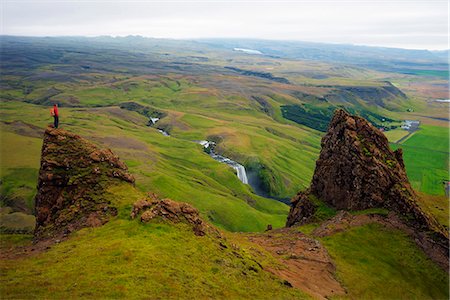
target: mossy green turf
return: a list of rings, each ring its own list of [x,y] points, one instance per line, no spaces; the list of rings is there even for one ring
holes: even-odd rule
[[[296,227],[297,230],[322,242],[331,256],[336,266],[336,277],[346,289],[348,293],[344,298],[359,299],[448,299],[449,294],[448,289],[449,275],[430,260],[416,244],[403,232],[395,229],[391,229],[377,223],[371,223],[361,226],[352,227],[325,237],[312,236],[313,231],[320,226],[320,222],[315,222]],[[316,199],[313,199],[322,211],[328,211],[321,217],[317,215],[317,220],[322,221],[334,216],[335,212]],[[351,211],[353,215],[375,214],[385,216],[389,213],[386,209],[375,208],[361,211]]]
[[[449,295],[448,288],[449,277],[447,273],[434,264],[403,232],[386,228],[381,225],[375,223],[352,228],[343,232],[326,237],[320,239],[327,249],[336,264],[338,278],[347,289],[349,293],[348,297],[356,299],[448,299]]]
[[[276,260],[261,249],[257,251],[247,242],[242,242],[231,234],[225,234],[219,237],[212,233],[200,237],[195,235],[190,224],[174,223],[154,218],[150,223],[142,224],[138,218],[130,221],[131,203],[141,198],[144,194],[127,183],[122,183],[109,188],[105,196],[118,210],[118,215],[101,227],[83,229],[71,234],[69,239],[54,245],[50,249],[35,255],[11,259],[3,259],[0,263],[0,295],[4,298],[24,299],[71,298],[109,299],[113,298],[140,299],[146,298],[157,299],[204,298],[229,299],[303,299],[308,297],[299,290],[286,286],[283,281],[262,269],[277,264]],[[21,235],[1,235],[0,249],[4,251],[12,246],[32,247],[31,236]]]
[[[197,237],[187,225],[183,224],[174,225],[156,222],[143,225],[139,221],[115,220],[100,228],[83,230],[78,232],[69,240],[54,246],[47,252],[30,257],[11,260],[0,261],[1,275],[0,293],[4,299],[58,299],[62,298],[117,299],[174,299],[187,298],[242,299],[303,299],[308,297],[299,290],[288,287],[279,279],[261,269],[255,261],[255,258],[261,261],[263,267],[267,266],[264,257],[253,257],[249,249],[241,248],[233,249],[228,241],[222,241],[230,247],[224,250],[210,237]],[[8,240],[15,236],[2,236],[7,244],[16,244]],[[23,245],[27,243],[22,240],[18,240]]]
[[[399,145],[393,145],[393,148],[402,148],[404,153],[404,159],[408,177],[412,185],[415,189],[428,194],[435,195],[444,195],[445,193],[443,181],[449,180],[449,128],[447,127],[442,127],[425,125],[421,125],[419,130],[415,133],[403,143]]]

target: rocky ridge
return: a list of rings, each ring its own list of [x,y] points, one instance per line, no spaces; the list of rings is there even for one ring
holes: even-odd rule
[[[117,214],[117,210],[108,198],[107,188],[122,181],[134,185],[134,177],[129,173],[125,164],[109,149],[101,149],[79,136],[61,129],[47,128],[44,135],[38,183],[38,190],[35,199],[36,223],[35,238],[39,240],[68,233],[83,227],[92,227],[99,226],[107,222],[110,217]]]

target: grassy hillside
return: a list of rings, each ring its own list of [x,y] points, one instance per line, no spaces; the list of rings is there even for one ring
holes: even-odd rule
[[[260,197],[252,193],[250,187],[241,183],[231,168],[214,160],[202,151],[201,146],[189,140],[174,136],[165,137],[156,130],[145,125],[147,120],[141,115],[114,107],[91,109],[61,109],[61,126],[69,131],[76,132],[102,145],[109,147],[127,163],[137,180],[137,186],[144,191],[152,191],[175,200],[189,202],[199,209],[204,216],[220,227],[234,231],[263,231],[269,223],[277,227],[283,226],[289,207],[277,201]],[[15,149],[8,146],[16,144],[26,150],[27,143],[36,143],[36,147],[30,147],[27,152],[17,151],[12,157],[19,161],[24,157],[29,157],[30,161],[24,160],[30,171],[22,180],[26,180],[27,194],[28,199],[32,199],[39,164],[40,150],[40,139],[15,133],[9,133],[4,136],[11,139],[10,143],[2,143],[2,151],[7,155]],[[2,104],[3,109],[1,114],[4,121],[22,120],[43,129],[49,121],[47,108],[28,104],[8,102]],[[17,169],[13,160],[5,164],[5,178]],[[7,191],[13,189],[18,180],[4,180],[2,186]],[[14,131],[15,127],[6,123],[7,131]]]
[[[283,282],[262,270],[245,250],[221,250],[219,246],[207,237],[201,238],[195,237],[191,230],[181,225],[154,224],[142,225],[125,221],[116,221],[96,230],[83,230],[69,241],[53,247],[49,252],[32,257],[15,260],[2,260],[1,265],[2,272],[0,294],[6,298],[25,298],[30,299],[75,297],[76,298],[153,298],[175,299],[187,297],[185,292],[189,291],[189,297],[228,299],[256,298],[261,299],[303,299],[308,297],[300,291],[284,286]]]
[[[284,282],[262,269],[267,266],[277,264],[274,260],[260,252],[256,254],[247,245],[226,237],[220,238],[210,235],[200,237],[195,235],[189,225],[182,223],[174,224],[156,220],[143,225],[138,219],[130,222],[131,203],[143,195],[126,184],[109,189],[112,203],[119,208],[119,215],[102,227],[85,229],[72,234],[69,240],[54,245],[48,251],[14,259],[2,259],[0,266],[0,293],[3,298],[21,298],[32,299],[73,297],[78,298],[153,298],[173,299],[184,298],[189,290],[189,297],[203,298],[236,299],[250,298],[265,299],[303,299],[307,297],[303,292],[286,286]],[[31,237],[15,235],[2,235],[1,252],[13,246],[31,247]]]
[[[313,199],[319,207],[314,222],[296,227],[299,231],[318,240],[324,245],[331,256],[336,266],[336,277],[349,293],[343,298],[360,299],[447,299],[449,295],[448,287],[449,281],[449,276],[447,272],[439,267],[431,260],[425,254],[409,236],[400,230],[391,228],[374,221],[362,221],[368,215],[388,216],[388,210],[378,208],[351,212],[351,214],[361,217],[360,221],[351,225],[345,221],[334,220],[337,222],[323,226],[322,222],[335,216],[336,211],[316,199]],[[438,210],[433,211],[437,199],[424,199],[420,202],[424,209],[444,218],[444,213]],[[314,232],[318,227],[322,228],[320,232],[329,231],[324,235],[316,236]],[[448,226],[447,218],[439,220]],[[445,215],[448,216],[448,204]]]
[[[42,139],[32,136],[26,136],[15,133],[15,125],[18,131],[22,125],[20,123],[13,125],[0,124],[2,132],[0,136],[0,157],[1,161],[0,174],[2,181],[0,188],[0,192],[3,197],[1,199],[3,206],[13,206],[30,213],[33,211],[33,198],[35,193],[39,166],[40,154],[42,143]]]
[[[401,145],[408,174],[413,187],[419,191],[423,208],[432,213],[445,225],[448,220],[448,199],[443,196],[442,180],[448,177],[448,128],[426,125],[446,118],[441,107],[433,107],[429,99],[447,97],[446,64],[435,60],[419,61],[419,72],[414,61],[408,63],[408,70],[394,64],[380,49],[353,62],[347,49],[331,48],[326,51],[301,47],[291,53],[283,43],[266,51],[281,51],[272,55],[252,56],[232,51],[232,45],[203,42],[153,40],[140,38],[30,38],[0,37],[2,44],[2,75],[0,79],[0,221],[0,254],[0,295],[4,298],[134,298],[302,299],[308,296],[265,271],[271,267],[282,268],[274,257],[257,245],[249,242],[238,232],[261,232],[270,224],[275,228],[285,226],[289,206],[275,200],[258,196],[251,187],[240,182],[232,168],[211,158],[196,141],[205,139],[217,142],[215,151],[242,164],[261,182],[259,188],[272,197],[288,199],[309,185],[320,150],[320,140],[334,108],[340,106],[361,114],[377,124],[418,117],[425,125]],[[33,208],[43,131],[51,121],[49,106],[56,102],[60,104],[60,126],[118,154],[136,178],[136,188],[121,185],[110,188],[108,197],[119,210],[119,214],[103,227],[85,229],[71,234],[69,238],[43,251],[31,251],[32,236],[3,233],[15,228],[31,230]],[[336,274],[351,298],[448,299],[448,275],[436,267],[403,233],[370,223],[320,239],[336,263]],[[128,218],[133,203],[147,192],[155,192],[161,197],[189,203],[198,209],[202,218],[223,230],[224,238],[195,236],[188,225],[167,223],[159,219],[146,224]],[[316,223],[303,226],[299,229],[309,234],[325,220],[337,214],[334,209],[320,203]],[[341,52],[350,64],[335,63],[335,51]],[[405,132],[396,130],[388,133],[392,142],[400,139]],[[154,126],[148,126],[150,116],[162,117]],[[387,214],[386,210],[369,210],[358,214],[371,213]],[[168,132],[170,137],[162,135],[158,129]],[[315,61],[300,60],[308,56]],[[383,57],[384,65],[376,63]]]
[[[33,205],[34,183],[39,157],[39,133],[49,122],[48,106],[57,101],[61,106],[61,125],[66,129],[77,132],[115,151],[125,160],[137,178],[137,186],[143,190],[153,190],[166,197],[181,201],[185,199],[199,208],[204,216],[220,227],[235,231],[263,230],[269,223],[277,227],[283,225],[288,208],[276,202],[259,197],[247,186],[240,183],[228,166],[212,161],[193,140],[213,139],[219,141],[216,151],[237,161],[258,177],[261,189],[269,196],[287,199],[309,184],[320,148],[321,133],[311,128],[327,128],[326,119],[295,123],[284,118],[281,107],[303,105],[314,107],[343,105],[355,111],[362,111],[369,116],[399,119],[399,111],[417,103],[417,99],[403,94],[396,86],[405,86],[409,75],[388,74],[358,67],[264,56],[257,57],[186,42],[184,52],[177,48],[177,42],[166,41],[161,49],[154,48],[152,42],[140,39],[93,39],[88,43],[82,39],[19,39],[3,37],[5,61],[2,66],[4,73],[1,79],[1,118],[9,124],[2,124],[2,157],[12,157],[2,162],[2,202],[29,213]],[[171,138],[161,136],[156,130],[147,127],[149,115],[118,108],[124,102],[133,102],[165,116],[155,126],[170,132]],[[428,177],[442,176],[442,172],[437,175],[411,175],[414,187],[427,193],[437,193],[435,185],[426,183]],[[424,164],[429,165],[430,161],[411,162],[408,156],[420,156],[405,148],[405,158],[408,168],[421,170]],[[10,165],[18,160],[24,165],[19,167]],[[131,49],[132,43],[138,43],[141,48]],[[386,78],[397,80],[394,86]],[[437,167],[430,165],[430,173]],[[306,115],[299,119],[308,119]]]
[[[142,197],[141,193],[128,185],[124,184],[108,190],[112,203],[119,208],[118,216],[102,227],[84,229],[71,235],[69,239],[53,246],[44,252],[26,255],[21,257],[2,259],[0,263],[0,294],[7,298],[65,298],[69,293],[72,297],[91,298],[140,298],[144,297],[169,299],[184,298],[189,290],[189,297],[229,299],[303,299],[309,297],[299,290],[288,287],[285,283],[264,270],[272,268],[283,268],[274,257],[259,246],[248,242],[240,233],[226,233],[220,238],[210,235],[198,237],[186,223],[173,224],[157,219],[145,224],[129,219],[132,202]],[[448,299],[448,275],[431,262],[404,233],[375,224],[361,225],[319,239],[326,247],[336,265],[336,276],[348,291],[346,298],[383,299],[389,298],[400,299]],[[1,235],[0,251],[7,253],[14,247],[31,247],[31,237],[24,235]],[[331,216],[334,212],[324,211],[323,218]],[[298,228],[303,232],[306,225]]]

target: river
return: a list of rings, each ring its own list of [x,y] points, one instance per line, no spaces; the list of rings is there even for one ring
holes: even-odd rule
[[[242,183],[250,185],[255,193],[260,196],[267,198],[271,198],[284,203],[290,206],[290,200],[287,198],[279,198],[271,197],[268,192],[261,188],[261,182],[259,177],[258,172],[254,171],[248,173],[244,166],[235,161],[231,159],[218,154],[214,152],[215,142],[203,140],[199,141],[193,141],[201,145],[206,149],[209,149],[209,155],[215,160],[228,165],[236,170],[236,174],[238,178]],[[165,136],[169,137],[170,135],[165,131],[161,129],[156,128],[159,132]],[[156,118],[151,119],[153,125],[160,119]]]

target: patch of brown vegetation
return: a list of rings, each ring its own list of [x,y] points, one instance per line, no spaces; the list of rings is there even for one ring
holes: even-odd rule
[[[246,237],[251,241],[261,246],[269,252],[280,261],[284,268],[264,268],[268,271],[285,280],[287,284],[300,289],[308,293],[315,298],[320,299],[325,299],[334,296],[345,295],[346,291],[334,277],[335,267],[327,251],[319,242],[292,228],[284,228],[267,232],[263,234],[250,234]]]
[[[24,136],[38,138],[42,138],[43,134],[42,132],[42,128],[41,128],[37,126],[20,121],[2,121],[2,123],[8,126],[8,130],[17,134]]]
[[[157,125],[156,127],[170,133],[174,128],[183,131],[189,130],[190,128],[189,124],[188,124],[182,120],[182,118],[185,114],[184,113],[175,111],[169,110],[168,115],[164,118],[158,121]]]
[[[33,243],[31,241],[26,245],[6,247],[2,247],[0,253],[0,259],[2,260],[21,259],[25,257],[33,256],[48,250],[54,245],[59,243],[67,239],[67,235],[63,236],[60,236],[38,241],[39,242]]]
[[[108,147],[115,148],[124,148],[128,150],[130,149],[133,150],[145,151],[149,151],[149,148],[147,144],[136,139],[122,136],[120,137],[113,136],[109,136],[107,137],[103,137],[101,138],[97,137],[93,137],[93,139],[95,139],[108,146]]]
[[[119,107],[113,106],[115,107],[108,107],[96,108],[94,111],[99,114],[104,114],[108,116],[108,117],[113,116],[133,124],[140,125],[146,122],[147,118],[144,117],[136,113],[135,113],[122,109]],[[92,111],[92,107],[88,110]]]

